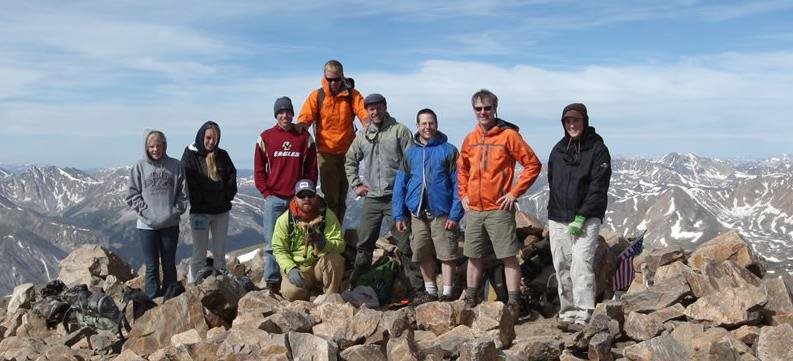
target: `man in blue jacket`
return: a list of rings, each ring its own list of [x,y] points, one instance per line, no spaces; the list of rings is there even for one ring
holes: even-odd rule
[[[417,115],[417,132],[412,139],[413,145],[407,149],[402,165],[396,176],[392,209],[397,228],[401,231],[407,229],[406,217],[411,217],[412,231],[411,248],[413,252],[413,261],[418,262],[427,292],[418,294],[413,304],[420,304],[438,299],[435,281],[435,271],[436,259],[442,262],[443,289],[440,300],[450,302],[452,295],[455,262],[460,256],[456,235],[459,222],[463,215],[463,210],[458,194],[456,164],[459,153],[455,146],[448,143],[446,135],[438,131],[437,115],[430,109],[421,109]]]

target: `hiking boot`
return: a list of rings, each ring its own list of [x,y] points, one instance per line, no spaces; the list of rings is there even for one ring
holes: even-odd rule
[[[417,292],[412,302],[414,306],[416,306],[429,302],[437,301],[438,299],[439,298],[435,295],[427,292]]]
[[[456,298],[452,295],[441,295],[438,299],[439,301],[444,302],[452,302],[457,300],[459,298]]]
[[[477,295],[472,295],[467,292],[466,292],[464,300],[465,300],[465,307],[473,309],[474,308],[480,303],[479,297],[475,296]]]
[[[516,321],[520,316],[522,307],[520,302],[518,301],[508,301],[506,305],[506,310]]]

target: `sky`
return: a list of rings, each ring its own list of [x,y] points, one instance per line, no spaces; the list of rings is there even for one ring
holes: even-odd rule
[[[415,130],[415,113],[426,106],[437,111],[440,129],[457,146],[476,123],[469,96],[484,87],[499,96],[498,116],[520,126],[522,136],[543,160],[562,135],[560,112],[567,103],[585,102],[591,122],[615,156],[658,156],[675,151],[721,158],[761,158],[793,151],[793,127],[789,109],[793,102],[793,1],[662,1],[430,1],[166,1],[0,1],[0,164],[47,164],[86,168],[130,165],[142,156],[144,129],[161,129],[168,135],[169,155],[178,158],[203,122],[214,119],[222,127],[221,147],[229,151],[238,169],[252,169],[254,141],[261,131],[274,125],[272,109],[275,98],[288,95],[299,110],[309,91],[319,87],[324,62],[338,58],[363,94],[383,93],[392,116]]]

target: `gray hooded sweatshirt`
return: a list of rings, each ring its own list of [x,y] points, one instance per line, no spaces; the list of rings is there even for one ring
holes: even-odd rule
[[[160,160],[152,160],[146,151],[146,140],[153,131],[149,131],[144,138],[144,158],[139,161],[132,167],[128,185],[128,194],[125,200],[126,204],[138,214],[137,229],[161,229],[179,225],[180,217],[188,207],[188,198],[185,191],[185,180],[183,168],[179,160],[164,155]]]

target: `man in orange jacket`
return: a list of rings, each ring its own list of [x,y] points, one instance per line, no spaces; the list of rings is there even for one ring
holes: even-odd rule
[[[363,98],[359,91],[355,89],[352,79],[344,77],[342,64],[336,60],[329,60],[324,67],[324,76],[321,81],[322,87],[311,92],[303,105],[296,124],[297,129],[303,130],[313,124],[315,128],[315,138],[318,150],[318,163],[321,187],[327,207],[331,209],[342,224],[346,210],[346,198],[349,187],[344,167],[345,161],[345,155],[355,136],[355,128],[354,121],[356,114],[364,127],[367,115],[363,102]]]
[[[531,148],[522,137],[517,126],[496,117],[498,98],[490,91],[483,89],[472,95],[472,104],[478,123],[475,129],[464,138],[458,163],[458,178],[459,196],[466,212],[464,255],[469,258],[467,272],[466,306],[473,307],[479,302],[483,267],[482,259],[492,252],[504,263],[508,293],[508,307],[516,316],[520,311],[520,288],[521,274],[516,256],[520,248],[515,231],[514,206],[517,198],[527,191],[539,175],[542,165]],[[516,162],[522,165],[523,169],[517,181],[513,184]]]

